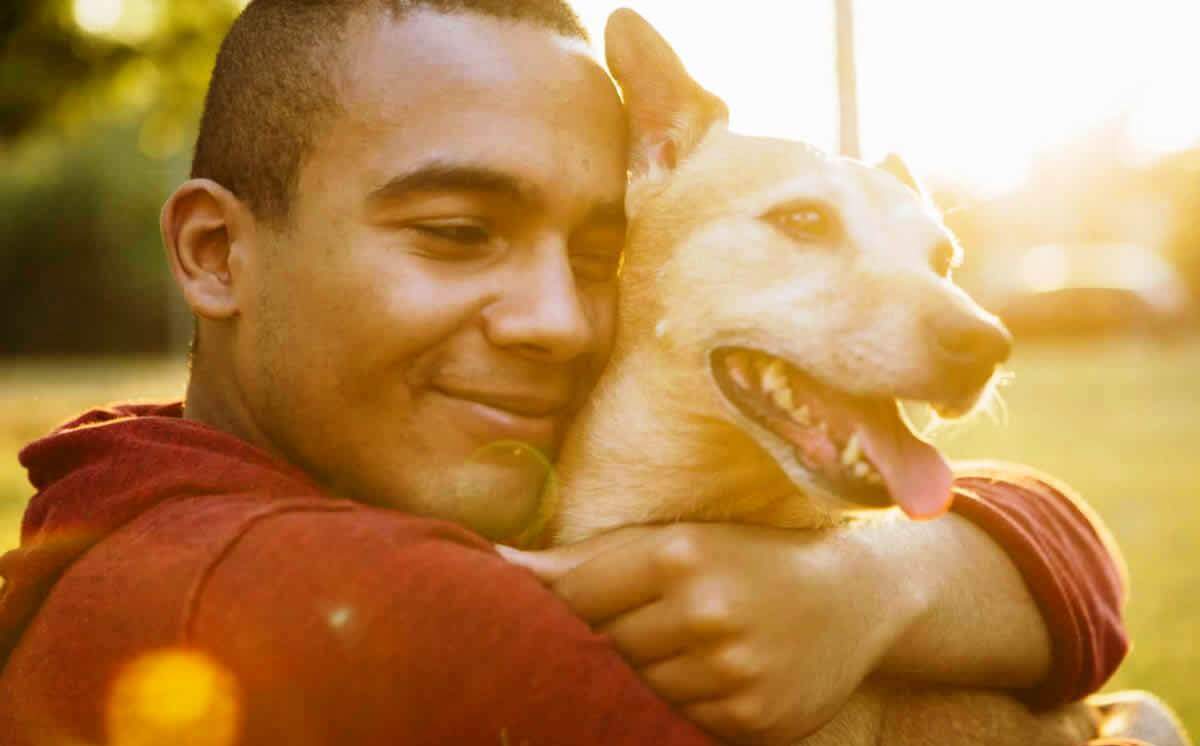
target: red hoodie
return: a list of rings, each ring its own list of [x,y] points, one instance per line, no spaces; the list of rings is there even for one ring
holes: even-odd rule
[[[21,547],[0,558],[0,664],[0,746],[52,743],[123,743],[136,719],[139,691],[154,699],[157,732],[196,717],[209,724],[210,740],[171,742],[230,744],[219,732],[232,727],[244,746],[425,743],[537,744],[700,744],[710,740],[653,694],[603,638],[595,634],[528,573],[503,561],[485,540],[459,526],[328,497],[305,474],[241,440],[183,418],[180,404],[93,411],[23,450],[20,457],[38,491],[25,513]],[[957,509],[983,527],[1012,554],[1046,616],[1055,644],[1055,671],[1031,698],[1042,705],[1067,701],[1099,688],[1127,649],[1119,612],[1124,592],[1121,576],[1099,533],[1074,501],[1040,477],[1004,472],[961,479]],[[214,677],[191,678],[142,656],[158,650],[197,650]]]

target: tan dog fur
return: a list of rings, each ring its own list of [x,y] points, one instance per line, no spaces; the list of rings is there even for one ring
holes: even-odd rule
[[[855,394],[930,400],[956,412],[974,404],[978,390],[966,400],[943,401],[932,382],[921,320],[926,313],[986,315],[967,295],[930,269],[929,252],[949,234],[927,202],[892,175],[794,142],[741,136],[726,129],[724,105],[693,82],[666,43],[635,13],[620,10],[610,19],[607,37],[609,63],[630,108],[633,174],[627,205],[631,221],[626,260],[620,280],[620,320],[614,356],[590,404],[571,431],[560,461],[558,507],[550,526],[554,543],[573,542],[622,525],[679,521],[738,521],[809,530],[842,521],[849,506],[815,482],[780,441],[739,414],[721,395],[710,373],[709,352],[717,345],[737,344],[765,350]],[[892,689],[869,683],[825,729],[803,741],[808,746],[832,744],[1076,746],[1096,732],[1093,716],[1083,705],[1037,716],[1009,696],[985,692]],[[803,250],[758,218],[772,206],[801,197],[831,205],[842,215],[848,251]]]

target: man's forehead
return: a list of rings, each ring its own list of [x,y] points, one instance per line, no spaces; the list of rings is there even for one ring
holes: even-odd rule
[[[478,95],[506,89],[518,95],[521,89],[541,88],[548,96],[603,99],[617,99],[614,86],[586,44],[526,20],[501,19],[471,12],[446,13],[419,7],[396,17],[368,13],[356,19],[347,35],[340,93],[346,106],[353,108],[375,102],[401,102],[416,92],[434,89],[445,95]]]

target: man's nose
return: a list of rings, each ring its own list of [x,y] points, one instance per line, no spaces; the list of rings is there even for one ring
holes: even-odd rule
[[[552,248],[538,252],[526,264],[514,271],[502,291],[499,300],[485,311],[487,330],[491,343],[551,362],[567,362],[586,352],[593,343],[593,328],[585,309],[565,250]]]
[[[998,365],[1008,360],[1012,347],[1012,336],[998,320],[961,313],[944,313],[927,317],[926,324],[938,356],[953,367],[987,374]]]

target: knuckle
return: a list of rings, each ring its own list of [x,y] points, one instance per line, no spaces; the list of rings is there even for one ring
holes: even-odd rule
[[[717,593],[708,593],[694,599],[688,604],[686,612],[686,624],[689,631],[694,634],[703,636],[725,634],[736,631],[736,625],[732,606],[725,594]]]
[[[714,657],[712,664],[717,673],[727,680],[736,683],[747,683],[759,677],[762,672],[762,668],[753,650],[744,645],[733,645],[721,649]]]
[[[727,711],[728,718],[734,726],[740,730],[750,734],[763,733],[771,729],[773,725],[773,721],[763,698],[756,694],[746,694],[730,701]]]
[[[654,560],[658,569],[669,574],[686,574],[694,572],[700,568],[703,558],[703,554],[697,535],[688,527],[676,527],[671,533],[660,545],[655,553]]]

